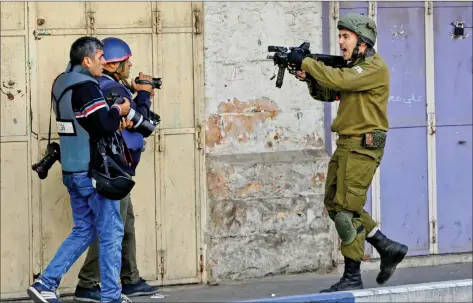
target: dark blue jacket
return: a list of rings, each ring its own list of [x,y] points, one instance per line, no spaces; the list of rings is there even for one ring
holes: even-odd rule
[[[138,91],[137,96],[133,100],[132,94],[127,87],[110,76],[105,74],[97,79],[98,81],[104,97],[108,97],[112,92],[122,97],[127,97],[130,101],[130,106],[136,111],[145,116],[149,116],[151,104],[150,97],[150,93],[146,91]],[[122,131],[122,135],[131,153],[132,160],[132,166],[122,168],[128,173],[134,176],[136,173],[136,168],[140,160],[142,151],[144,147],[144,138],[140,133],[131,131],[124,129]]]

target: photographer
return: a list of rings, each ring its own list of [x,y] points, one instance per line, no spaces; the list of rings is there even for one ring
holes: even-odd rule
[[[131,109],[144,117],[149,117],[151,112],[150,108],[151,104],[150,98],[153,94],[152,77],[139,73],[139,79],[149,81],[151,84],[135,84],[134,80],[131,87],[127,82],[132,64],[129,58],[132,54],[128,44],[118,38],[110,37],[103,40],[105,64],[103,74],[98,80],[104,96],[112,94],[119,97],[132,99],[132,91],[137,91],[137,95],[131,103]],[[122,265],[120,275],[122,286],[122,292],[129,297],[154,294],[158,291],[158,287],[147,284],[145,280],[140,278],[136,259],[136,244],[134,223],[135,219],[130,194],[120,201],[120,213],[124,223],[124,235],[122,247]],[[75,293],[75,299],[84,302],[99,302],[100,298],[99,275],[97,243],[92,244],[79,274],[79,281]],[[129,127],[121,131],[131,153],[132,166],[122,168],[133,177],[140,158],[144,146],[144,135],[148,136],[152,133],[148,131],[141,124],[135,129],[138,123],[134,123],[127,118],[125,125]]]
[[[364,209],[366,194],[375,173],[382,160],[387,132],[389,128],[387,110],[389,94],[389,70],[387,65],[374,49],[377,34],[375,22],[366,16],[358,14],[348,14],[340,17],[338,24],[339,34],[339,44],[344,60],[348,61],[347,68],[334,68],[308,57],[302,52],[293,52],[288,55],[288,62],[296,68],[296,78],[308,82],[309,94],[317,100],[333,102],[339,99],[340,103],[336,119],[332,123],[332,131],[338,133],[337,148],[329,162],[326,179],[324,203],[330,218],[334,221],[336,229],[341,241],[341,251],[345,261],[345,271],[340,281],[321,292],[341,291],[364,288],[359,267],[364,254],[365,239],[376,248],[381,257],[380,272],[377,277],[377,283],[384,284],[393,274],[397,266],[404,258],[408,250],[407,246],[389,239],[377,229],[377,224]]]
[[[134,184],[130,178],[109,166],[117,161],[128,162],[126,146],[121,136],[117,131],[120,126],[121,116],[127,115],[130,109],[129,99],[125,99],[123,103],[108,106],[100,90],[96,77],[101,76],[104,62],[102,41],[92,37],[81,37],[73,43],[70,50],[70,62],[66,71],[57,77],[52,88],[52,106],[55,112],[60,142],[60,161],[63,173],[63,182],[69,192],[74,224],[72,231],[59,248],[54,257],[41,275],[27,290],[28,295],[35,302],[59,302],[55,292],[63,276],[80,256],[98,236],[98,243],[100,255],[100,272],[102,284],[101,302],[130,302],[121,292],[121,288],[118,282],[121,263],[121,244],[123,236],[123,223],[120,216],[119,199],[113,199],[130,191]]]

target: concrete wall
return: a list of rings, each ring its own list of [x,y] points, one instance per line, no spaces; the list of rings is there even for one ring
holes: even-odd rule
[[[275,81],[268,80],[276,71],[272,62],[266,59],[268,45],[296,46],[305,41],[310,41],[312,52],[322,52],[322,2],[297,3],[265,2],[205,2],[204,8],[205,24],[205,47],[206,143],[209,213],[209,231],[208,238],[211,280],[248,278],[283,273],[309,271],[327,271],[332,265],[331,255],[333,244],[330,232],[331,225],[323,206],[323,190],[328,159],[324,146],[323,103],[310,99],[306,85],[287,73],[282,89],[275,88]]]

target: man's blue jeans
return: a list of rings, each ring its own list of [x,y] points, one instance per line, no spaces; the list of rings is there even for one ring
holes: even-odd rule
[[[63,173],[63,182],[69,191],[74,224],[72,231],[59,248],[56,254],[39,279],[45,286],[54,291],[57,289],[63,276],[73,264],[91,244],[99,236],[99,262],[101,285],[101,302],[107,302],[121,298],[121,288],[118,282],[120,277],[122,240],[124,233],[124,228],[120,213],[120,201],[107,199],[95,192],[92,183],[92,179],[85,173]]]

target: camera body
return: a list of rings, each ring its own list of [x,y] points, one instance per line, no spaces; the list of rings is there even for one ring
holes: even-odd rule
[[[47,145],[46,153],[44,157],[38,162],[32,165],[32,169],[37,173],[40,179],[44,179],[48,176],[48,172],[49,170],[56,161],[60,161],[60,146],[57,142],[52,142]]]
[[[138,84],[151,84],[153,89],[161,89],[162,83],[162,79],[160,78],[152,78],[152,81],[150,82],[146,80],[140,80],[139,77],[136,77],[135,79],[135,83]]]
[[[150,111],[151,113],[151,117],[146,117],[142,115],[138,112],[131,108],[126,118],[134,123],[132,129],[146,137],[150,136],[155,130],[160,121],[160,117],[156,114]],[[125,100],[116,93],[110,93],[107,99],[109,106],[116,104],[122,104]]]

